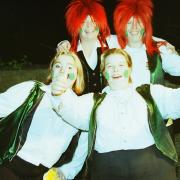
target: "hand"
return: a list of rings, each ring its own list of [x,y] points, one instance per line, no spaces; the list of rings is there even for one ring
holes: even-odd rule
[[[52,95],[57,96],[62,94],[69,88],[70,88],[69,82],[68,79],[68,72],[62,72],[64,73],[59,73],[55,75],[53,75],[51,86],[51,91]]]
[[[59,177],[60,177],[60,180],[66,180],[66,178],[63,173],[60,169],[57,169]]]
[[[63,172],[56,168],[52,168],[48,170],[49,171],[45,173],[43,177],[43,180],[66,180],[66,179],[63,173],[61,173]]]
[[[169,52],[173,54],[178,54],[175,48],[176,47],[171,44],[167,42],[166,47]]]
[[[62,42],[58,43],[56,50],[58,52],[65,52],[66,53],[70,50],[71,46],[70,42],[67,40],[63,40],[65,41],[60,41]]]
[[[164,45],[169,53],[174,54],[178,54],[178,53],[175,48],[175,46],[174,46],[168,42],[166,41],[159,41],[161,42],[157,42],[157,46],[160,47],[162,45]]]
[[[57,96],[62,95],[66,90],[70,88],[68,85],[67,80],[65,79],[57,79],[53,81],[52,80],[51,87],[51,91],[52,95]]]

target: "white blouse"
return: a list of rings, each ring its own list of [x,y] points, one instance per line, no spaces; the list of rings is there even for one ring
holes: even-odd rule
[[[151,133],[149,129],[147,113],[147,106],[145,101],[131,86],[129,89],[123,90],[113,91],[108,87],[104,90],[107,94],[105,98],[98,108],[96,113],[97,125],[97,129],[95,145],[95,149],[100,153],[124,149],[141,149],[149,146],[155,143]],[[57,112],[66,120],[78,128],[84,129],[88,130],[89,126],[89,120],[91,111],[94,103],[93,100],[93,94],[87,94],[80,97],[77,96],[70,90],[61,96],[60,104],[54,102],[54,106]],[[175,119],[180,117],[180,89],[173,89],[164,87],[160,85],[151,85],[151,94],[157,105],[161,113],[163,118],[171,118]]]
[[[23,146],[20,150],[17,155],[24,160],[38,166],[40,163],[46,167],[51,168],[57,161],[65,151],[70,143],[72,138],[79,130],[75,128],[63,121],[52,108],[51,99],[56,97],[51,96],[50,86],[43,85],[41,88],[45,93],[34,114],[29,130],[27,134],[27,138]],[[5,117],[12,112],[18,107],[22,104],[27,97],[34,84],[33,80],[27,82],[21,83],[12,87],[5,92],[0,94],[0,117]],[[87,133],[83,132],[80,138],[79,145],[76,151],[81,151],[85,153],[76,153],[70,165],[63,166],[62,170],[67,179],[73,179],[74,177],[79,171],[81,169],[87,153],[84,149],[86,149],[87,143]]]
[[[150,82],[150,72],[148,66],[148,61],[146,52],[146,48],[144,44],[139,48],[134,48],[128,46],[128,45],[124,48],[131,57],[132,61],[132,78],[133,86],[135,87],[139,86],[143,84],[149,84]],[[162,60],[162,66],[163,70],[173,76],[180,76],[180,57],[178,54],[174,53],[173,53],[164,45],[159,48],[159,49]],[[112,48],[120,48],[120,46],[118,42],[117,37],[116,35],[112,35],[106,39],[111,49]],[[153,37],[154,40],[158,41],[162,40],[163,42],[164,40],[159,38]]]

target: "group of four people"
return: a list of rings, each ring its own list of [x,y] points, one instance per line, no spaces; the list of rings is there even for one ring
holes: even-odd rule
[[[180,95],[180,90],[167,88],[160,85],[147,85],[151,84],[163,84],[164,79],[163,75],[164,71],[176,76],[180,76],[180,57],[170,44],[160,39],[152,37],[152,28],[151,24],[152,12],[152,2],[148,0],[124,0],[117,5],[114,14],[114,24],[117,35],[110,35],[110,31],[108,26],[104,9],[100,2],[95,0],[74,0],[69,4],[66,14],[67,29],[72,39],[71,44],[67,42],[60,43],[58,50],[50,66],[50,73],[48,77],[48,86],[38,82],[27,82],[16,85],[0,95],[1,118],[0,123],[0,158],[1,162],[0,171],[3,179],[27,179],[36,180],[50,177],[48,169],[54,166],[58,166],[59,178],[64,179],[74,179],[86,161],[85,171],[89,171],[91,180],[102,179],[176,179],[173,161],[177,162],[177,154],[170,136],[162,119],[171,117],[175,119],[180,117],[180,109],[179,105]],[[78,141],[71,142],[80,128],[82,131]],[[75,96],[91,92],[95,92],[81,97]],[[103,88],[103,94],[98,94]]]

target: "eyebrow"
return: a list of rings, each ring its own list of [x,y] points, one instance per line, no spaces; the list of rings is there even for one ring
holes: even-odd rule
[[[74,65],[74,63],[68,62],[70,63],[66,63],[69,65]],[[53,64],[63,64],[60,62],[56,62]]]
[[[76,64],[72,63],[68,63],[66,64],[74,66]]]

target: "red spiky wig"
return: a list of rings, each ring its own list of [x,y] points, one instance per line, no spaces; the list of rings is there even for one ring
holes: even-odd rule
[[[99,28],[100,35],[98,37],[102,47],[105,42],[106,37],[110,35],[110,30],[107,21],[105,10],[103,6],[102,5],[100,0],[72,0],[68,6],[67,7],[66,14],[65,14],[67,30],[71,37],[72,38],[71,45],[72,50],[76,51],[79,37],[79,32],[84,21],[89,14],[94,20]]]
[[[155,52],[159,52],[156,44],[152,39],[152,26],[151,22],[153,13],[152,14],[153,5],[151,0],[121,0],[117,5],[114,12],[114,28],[116,32],[120,46],[124,49],[127,44],[127,37],[125,36],[125,32],[127,23],[132,16],[136,18],[137,20],[141,20],[143,24],[145,29],[145,33],[143,38],[143,42],[145,43],[147,51],[149,54],[153,54]]]

